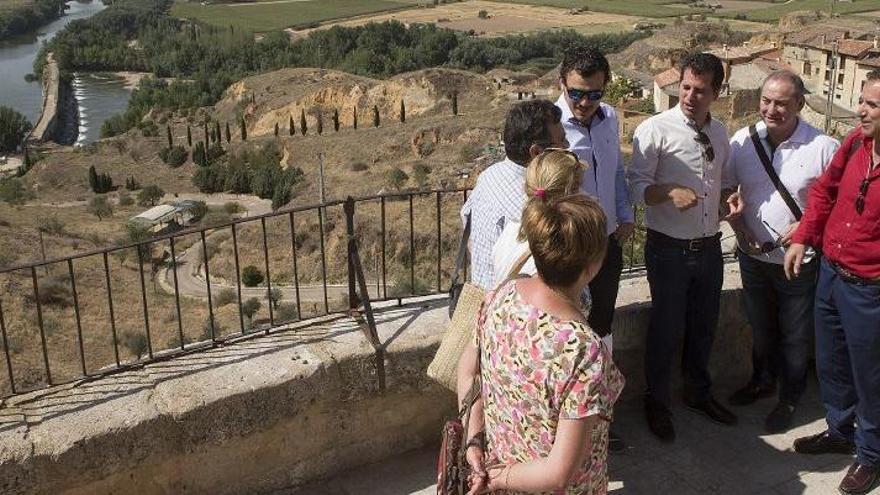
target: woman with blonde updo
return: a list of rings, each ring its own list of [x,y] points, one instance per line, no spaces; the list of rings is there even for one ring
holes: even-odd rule
[[[472,468],[470,493],[554,493],[600,495],[607,492],[606,461],[609,423],[613,408],[624,382],[601,338],[588,327],[578,298],[601,267],[607,244],[604,213],[599,203],[582,194],[552,195],[544,187],[532,190],[522,215],[521,233],[527,241],[537,273],[530,277],[507,280],[487,296],[476,327],[474,345],[468,346],[459,361],[458,387],[460,400],[466,396],[475,375],[480,372],[481,383],[480,396],[474,405],[466,431],[468,461]],[[563,159],[559,150],[544,153],[544,165]],[[528,174],[544,175],[540,168],[530,169]]]

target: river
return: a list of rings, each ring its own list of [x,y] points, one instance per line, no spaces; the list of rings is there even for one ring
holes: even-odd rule
[[[87,18],[104,9],[105,5],[99,0],[71,1],[64,16],[38,29],[33,36],[0,42],[0,105],[8,106],[24,114],[32,124],[36,124],[41,111],[42,99],[41,85],[38,81],[26,82],[25,76],[33,71],[33,63],[43,42],[47,41],[73,20]],[[80,117],[80,125],[77,144],[84,144],[92,142],[99,138],[100,127],[104,120],[114,114],[125,110],[131,91],[126,88],[123,79],[109,74],[76,73],[73,82],[74,92],[78,102]]]

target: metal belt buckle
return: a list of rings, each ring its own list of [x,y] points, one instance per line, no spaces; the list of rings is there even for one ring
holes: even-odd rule
[[[688,244],[687,249],[690,251],[700,251],[703,247],[703,239],[693,239],[688,241]]]

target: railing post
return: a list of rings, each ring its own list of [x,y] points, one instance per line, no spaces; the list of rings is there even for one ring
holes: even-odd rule
[[[349,312],[355,312],[360,304],[356,292],[355,281],[354,252],[355,248],[353,243],[354,235],[354,220],[355,204],[352,197],[348,196],[345,201],[343,208],[346,220],[346,230],[349,241],[347,244],[347,269],[348,291],[348,308]]]

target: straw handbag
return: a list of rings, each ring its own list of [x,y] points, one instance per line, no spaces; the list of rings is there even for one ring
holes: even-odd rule
[[[457,300],[453,302],[454,292],[457,283],[459,274],[464,264],[470,225],[470,218],[468,217],[459,248],[459,253],[453,279],[453,287],[450,291],[450,306],[453,310],[449,326],[443,336],[439,348],[427,370],[427,375],[455,393],[457,389],[457,369],[458,361],[466,345],[473,340],[473,333],[479,311],[486,294],[483,289],[471,283],[463,283],[457,291]],[[531,254],[526,252],[513,265],[508,275],[508,279],[517,275]]]

